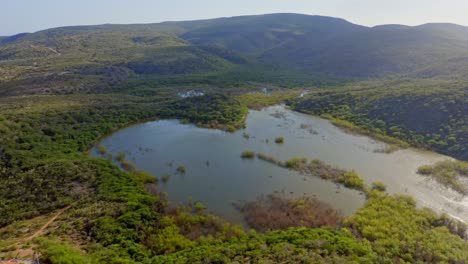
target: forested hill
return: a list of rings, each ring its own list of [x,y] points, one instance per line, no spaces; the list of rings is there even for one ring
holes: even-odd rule
[[[182,22],[168,22],[152,24],[80,26],[50,29],[30,34],[22,34],[0,38],[0,66],[16,68],[2,74],[3,79],[18,77],[18,72],[35,72],[43,66],[49,70],[66,70],[87,67],[99,68],[113,66],[136,74],[181,74],[220,71],[237,67],[276,68],[309,75],[334,78],[361,79],[399,75],[416,78],[468,79],[468,27],[451,24],[427,24],[413,27],[398,25],[384,25],[371,28],[353,24],[342,19],[328,17],[291,14],[268,14],[270,15],[246,16]],[[52,66],[42,60],[53,61]]]

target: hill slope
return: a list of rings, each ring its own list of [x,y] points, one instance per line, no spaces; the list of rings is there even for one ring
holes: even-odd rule
[[[42,58],[53,55],[55,49],[60,48],[62,56],[83,48],[72,43],[77,40],[90,51],[100,53],[109,48],[122,54],[123,49],[128,53],[141,53],[142,43],[153,49],[152,45],[160,45],[159,38],[169,39],[175,46],[214,46],[238,57],[248,58],[251,65],[263,65],[267,68],[279,63],[285,68],[308,74],[359,79],[397,75],[419,78],[446,78],[468,79],[468,28],[452,24],[429,24],[413,27],[397,25],[387,25],[370,28],[353,24],[341,19],[328,17],[293,14],[268,14],[270,15],[246,16],[182,22],[167,22],[155,24],[81,26],[50,29],[30,34],[20,34],[0,39],[0,63],[28,64],[17,59],[37,57]],[[207,71],[218,69],[225,69],[224,65],[212,64],[215,58],[190,60],[191,65],[200,63],[200,67]],[[160,73],[159,71],[143,70],[141,64],[136,73]],[[175,67],[173,73],[193,72],[193,69],[183,70]],[[130,45],[126,42],[131,39],[144,41]],[[90,37],[100,39],[101,43],[89,42]],[[109,59],[105,63],[118,64],[122,62]],[[116,57],[114,53],[107,52],[105,56]],[[113,46],[107,47],[102,43],[112,43]],[[152,64],[142,63],[152,69]],[[70,45],[71,49],[66,50],[65,45]],[[152,49],[145,54],[156,52]],[[191,54],[196,57],[201,54]]]

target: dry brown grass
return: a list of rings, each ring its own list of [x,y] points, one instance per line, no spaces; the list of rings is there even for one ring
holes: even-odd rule
[[[343,219],[341,212],[333,208],[329,205],[314,198],[308,197],[303,197],[295,199],[286,197],[283,195],[270,195],[259,197],[256,201],[246,202],[240,202],[235,204],[236,208],[242,212],[248,225],[258,231],[263,232],[270,230],[285,229],[292,227],[337,227]]]

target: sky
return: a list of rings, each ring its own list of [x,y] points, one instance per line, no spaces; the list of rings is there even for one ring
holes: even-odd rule
[[[468,26],[468,0],[0,0],[0,37],[25,32],[33,32],[54,27],[77,25],[89,25],[109,23],[127,24],[132,23],[152,23],[166,21],[190,20],[234,16],[286,12],[339,17],[360,25],[372,26],[384,24],[395,24],[418,25],[430,22],[449,22]]]

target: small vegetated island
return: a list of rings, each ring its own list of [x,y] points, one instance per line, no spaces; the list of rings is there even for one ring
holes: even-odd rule
[[[453,189],[458,192],[464,195],[468,195],[468,162],[460,161],[443,161],[437,163],[433,165],[425,165],[418,168],[418,174],[429,176],[433,178],[437,181],[446,186]]]
[[[320,177],[366,193],[367,201],[355,214],[346,218],[330,206],[310,197],[290,198],[279,196],[267,196],[238,204],[252,230],[233,225],[209,213],[209,208],[198,202],[175,208],[170,206],[158,187],[157,178],[135,169],[123,154],[99,159],[88,156],[88,151],[105,135],[132,123],[159,118],[177,118],[204,127],[233,131],[243,127],[249,105],[256,108],[284,102],[294,110],[329,118],[336,124],[402,147],[415,146],[446,154],[463,161],[468,160],[468,107],[467,28],[450,24],[431,24],[415,27],[392,26],[367,28],[335,18],[289,14],[268,15],[143,25],[111,25],[58,28],[32,33],[0,38],[0,258],[30,258],[40,255],[41,263],[407,263],[468,263],[468,247],[465,225],[445,215],[438,215],[428,209],[420,209],[410,196],[385,194],[385,184],[375,183],[370,187],[355,172],[342,170],[317,160],[308,161],[301,158],[279,161],[264,154],[242,153],[242,157],[267,161],[308,175]],[[466,162],[429,165],[418,170],[465,194]],[[175,173],[186,174],[185,167],[177,167]],[[164,183],[170,176],[157,175]],[[104,147],[98,147],[101,154],[108,153]],[[232,34],[223,34],[227,27]],[[204,93],[186,93],[193,90]]]

